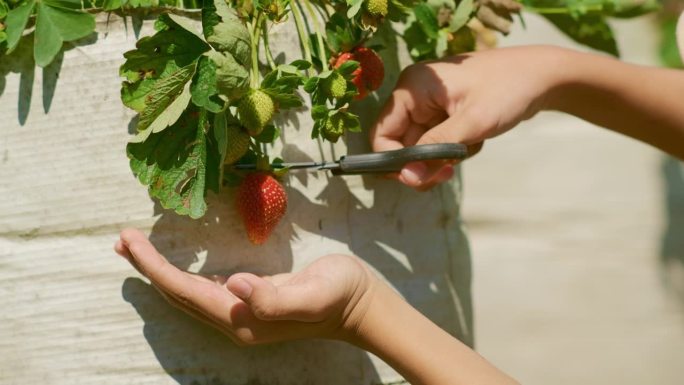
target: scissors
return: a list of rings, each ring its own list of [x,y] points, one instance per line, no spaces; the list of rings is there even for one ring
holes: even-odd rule
[[[366,174],[371,173],[388,173],[399,172],[406,163],[427,160],[457,160],[464,159],[468,156],[467,145],[451,143],[439,143],[411,146],[396,150],[343,156],[336,161],[328,162],[307,162],[285,163],[275,163],[270,166],[277,170],[286,168],[291,170],[304,169],[329,170],[334,175]],[[250,170],[256,169],[256,164],[238,164],[233,166],[235,169]]]

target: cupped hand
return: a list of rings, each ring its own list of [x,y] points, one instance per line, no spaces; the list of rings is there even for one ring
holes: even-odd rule
[[[418,144],[443,143],[460,143],[468,145],[470,157],[478,152],[485,140],[501,134],[534,115],[543,107],[547,96],[552,90],[558,77],[554,74],[564,69],[556,63],[562,63],[562,50],[550,47],[531,46],[525,47],[495,49],[461,55],[442,60],[412,65],[403,71],[376,124],[371,131],[371,142],[375,151],[387,151]],[[415,162],[409,164],[395,177],[405,184],[420,190],[425,190],[453,176],[453,162]]]
[[[168,302],[200,320],[222,331],[238,345],[247,345],[305,338],[330,338],[347,340],[362,320],[378,280],[359,259],[342,255],[331,255],[320,258],[299,272],[260,277],[249,273],[238,273],[228,276],[207,276],[181,271],[166,260],[139,230],[127,229],[121,232],[120,239],[115,245],[115,251],[126,259],[158,289]]]

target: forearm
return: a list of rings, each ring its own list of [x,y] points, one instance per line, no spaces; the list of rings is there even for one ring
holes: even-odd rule
[[[516,381],[505,375],[468,347],[427,319],[384,284],[379,284],[376,290],[363,320],[354,334],[352,342],[377,355],[397,370],[413,385],[447,385],[466,384],[470,385],[485,384],[516,384]]]
[[[681,159],[684,159],[684,71],[640,66],[625,63],[596,55],[563,50],[559,56],[557,82],[548,98],[546,107],[571,114],[596,124],[650,144]]]

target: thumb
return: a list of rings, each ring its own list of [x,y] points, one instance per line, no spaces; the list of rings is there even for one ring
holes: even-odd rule
[[[484,142],[484,138],[483,133],[479,130],[480,124],[472,119],[468,118],[466,114],[454,114],[442,122],[428,130],[420,137],[416,144],[452,143],[459,143],[469,145]]]
[[[312,322],[317,322],[323,319],[323,306],[320,299],[321,290],[314,287],[314,282],[310,281],[299,284],[276,286],[271,282],[265,279],[249,273],[239,273],[230,277],[226,284],[227,288],[249,306],[256,317],[264,321],[286,320]]]

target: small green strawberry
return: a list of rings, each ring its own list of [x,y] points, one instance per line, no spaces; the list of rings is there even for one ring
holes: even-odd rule
[[[263,129],[270,121],[273,117],[275,113],[275,104],[272,98],[268,94],[261,90],[257,89],[251,89],[246,95],[241,98],[237,108],[240,122],[247,128],[249,135],[254,136],[259,135]]]
[[[342,98],[345,94],[347,90],[347,80],[338,72],[332,72],[332,74],[323,80],[321,85],[322,89],[326,94],[332,98],[337,99]]]
[[[388,0],[367,0],[365,5],[368,13],[369,14],[374,17],[385,17],[388,12]]]
[[[281,184],[270,173],[264,172],[255,172],[247,175],[238,189],[236,196],[236,204],[238,212],[242,219],[249,239],[253,244],[258,245],[265,242],[273,230],[285,214],[287,207],[287,196],[285,191]]]
[[[238,161],[248,151],[250,142],[250,137],[240,126],[234,125],[227,125],[227,144],[226,153],[224,161],[224,164],[232,164]]]
[[[323,126],[322,134],[325,139],[333,143],[337,142],[339,138],[343,135],[345,128],[345,121],[342,116],[338,114],[334,114],[327,119],[324,128]]]

